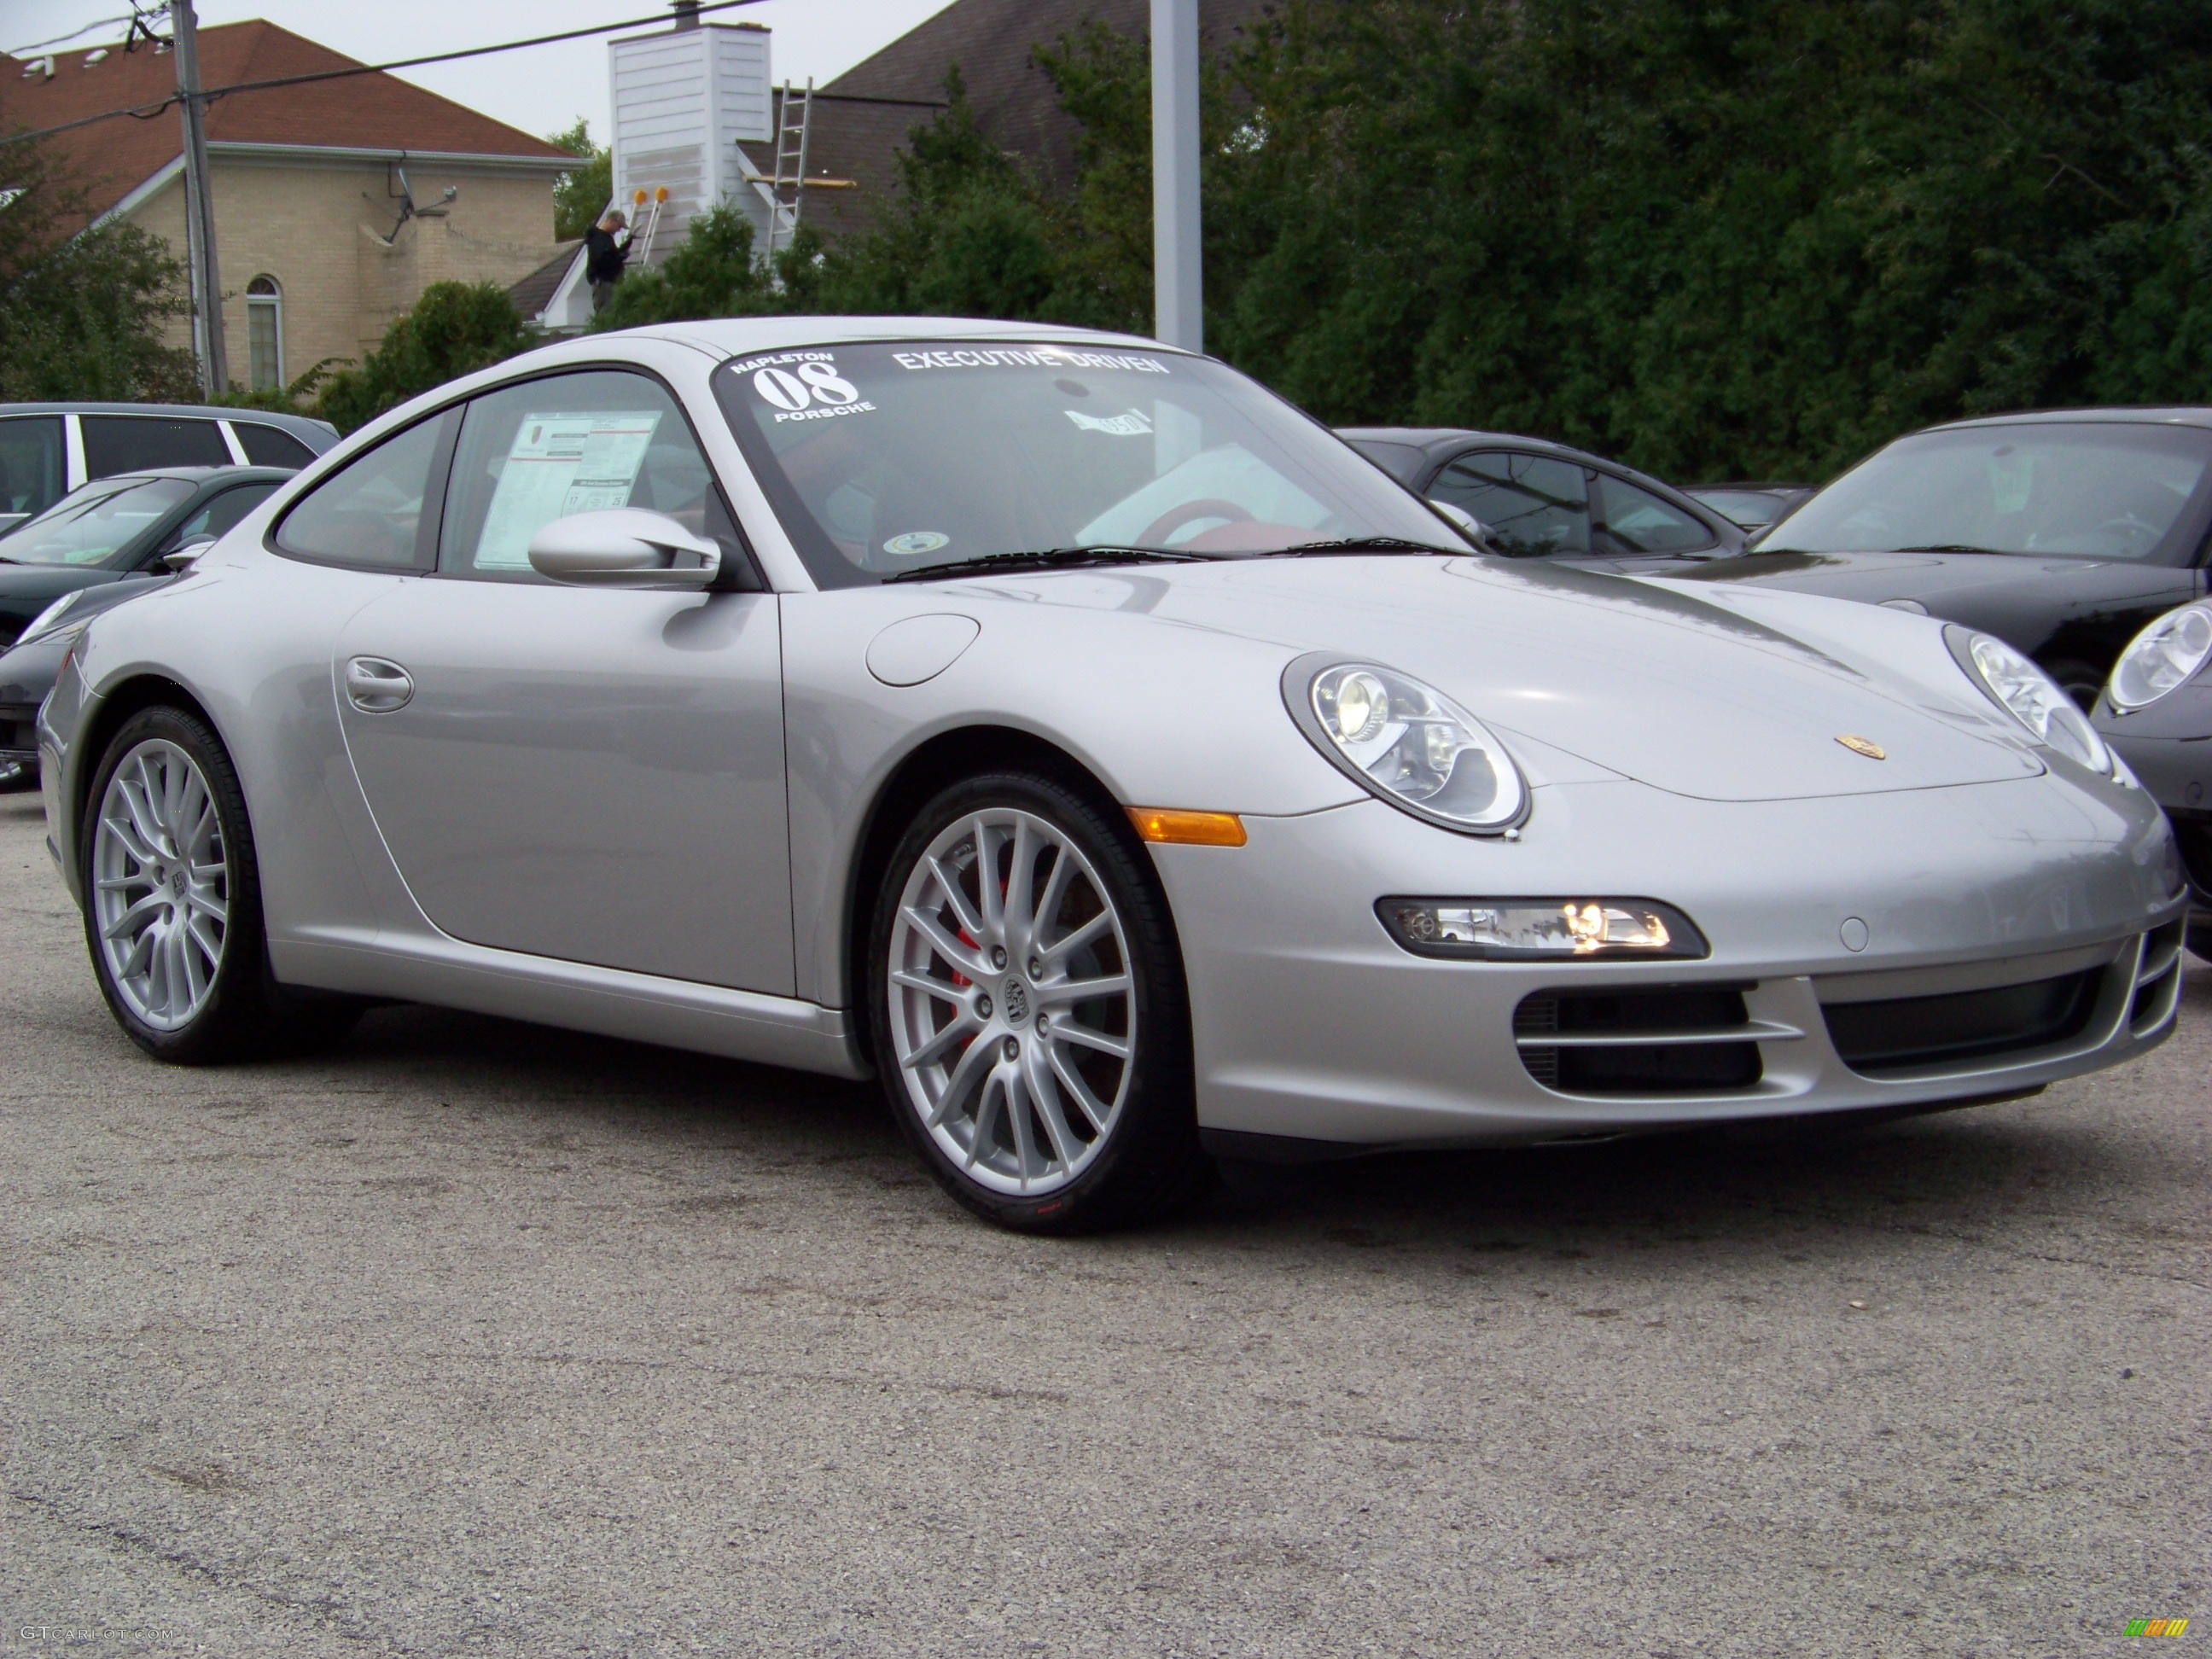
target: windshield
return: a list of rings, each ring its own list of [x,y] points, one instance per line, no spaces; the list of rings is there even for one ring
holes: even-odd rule
[[[1316,541],[1384,537],[1460,550],[1459,538],[1443,521],[1325,429],[1232,369],[1182,355],[1073,346],[927,341],[868,343],[759,354],[726,363],[715,376],[716,393],[740,446],[818,585],[842,587],[983,556],[1078,547],[1132,546],[1227,558],[1272,552]]]
[[[1756,545],[1757,552],[1832,552],[1958,547],[2005,554],[2174,562],[2191,505],[2203,487],[2212,432],[2188,427],[2109,422],[2037,422],[1931,432],[1900,439],[1835,481],[1788,516]]]
[[[0,558],[27,564],[91,566],[104,563],[155,522],[191,496],[198,486],[181,478],[110,479],[85,486],[0,538]]]

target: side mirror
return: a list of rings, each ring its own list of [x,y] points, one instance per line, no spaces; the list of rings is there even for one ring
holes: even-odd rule
[[[720,574],[721,550],[715,543],[696,535],[669,516],[647,509],[625,507],[583,513],[550,521],[532,536],[526,552],[531,566],[540,574],[563,584],[637,589],[701,590],[710,586]]]
[[[170,571],[181,571],[194,562],[202,553],[217,539],[214,535],[204,535],[195,537],[161,556],[157,562]]]

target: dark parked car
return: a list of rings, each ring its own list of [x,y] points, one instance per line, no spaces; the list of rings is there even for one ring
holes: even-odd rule
[[[1747,557],[1685,573],[1691,580],[1746,581],[1899,606],[1987,631],[2033,658],[2086,708],[2094,702],[2123,647],[2156,617],[2207,592],[2205,556],[2212,518],[2212,408],[2051,410],[1954,422],[1904,436],[1856,465],[1753,543]]]
[[[2123,653],[2093,716],[2094,725],[2168,813],[2188,872],[2192,899],[2188,924],[2188,947],[2199,956],[2212,960],[2212,600],[2203,600],[2170,612],[2143,629]]]
[[[1439,504],[1462,511],[1481,523],[1498,552],[1516,556],[1538,556],[1629,574],[1679,574],[1688,563],[1732,556],[1746,544],[1746,532],[1725,514],[1654,478],[1601,457],[1549,441],[1457,428],[1346,428],[1339,434],[1408,487]]]
[[[1747,532],[1757,532],[1778,521],[1815,493],[1814,486],[1778,483],[1732,482],[1686,487],[1682,493],[1726,516]]]
[[[165,570],[157,574],[133,575],[117,581],[75,591],[39,618],[37,626],[12,647],[0,651],[0,793],[31,787],[38,778],[33,721],[36,709],[53,686],[66,656],[94,616],[173,579],[173,573]]]
[[[88,484],[0,538],[0,649],[19,646],[74,623],[77,594],[150,574],[167,577],[173,558],[228,531],[292,473],[285,468],[223,466],[163,469],[121,474]],[[0,787],[27,780],[36,750],[32,723],[52,676],[37,687],[12,672],[5,677],[17,690],[0,689]]]
[[[123,472],[179,466],[266,465],[297,470],[337,442],[337,429],[326,422],[295,415],[204,405],[74,403],[0,404],[0,532],[41,512],[85,483]]]

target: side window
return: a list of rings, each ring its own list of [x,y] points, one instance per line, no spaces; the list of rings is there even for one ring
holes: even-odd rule
[[[422,517],[446,421],[434,416],[420,422],[361,456],[313,488],[285,514],[276,527],[275,544],[279,550],[314,561],[384,571],[409,571],[426,568]]]
[[[439,565],[448,574],[539,581],[528,560],[528,543],[544,525],[572,514],[628,507],[656,511],[722,544],[726,560],[749,568],[742,544],[708,463],[675,399],[657,380],[624,371],[590,371],[532,380],[482,395],[468,405],[454,455],[443,521]]]
[[[63,418],[58,415],[0,419],[0,515],[33,515],[42,512],[64,494],[65,454]]]
[[[1483,524],[1501,551],[1519,556],[1587,554],[1591,550],[1589,501],[1584,470],[1568,462],[1514,452],[1479,452],[1458,457],[1431,484],[1429,495],[1467,511]]]
[[[88,477],[96,479],[121,472],[165,466],[231,465],[233,457],[214,421],[182,417],[87,415],[80,417]]]
[[[202,504],[167,540],[166,547],[172,549],[196,538],[210,536],[219,538],[235,527],[249,512],[260,504],[276,487],[272,482],[244,485],[225,491]]]
[[[1601,473],[1597,479],[1601,524],[1621,550],[1631,553],[1669,554],[1711,549],[1717,543],[1705,525],[1649,491],[1611,476]]]
[[[254,465],[285,467],[296,470],[305,467],[314,459],[315,453],[296,438],[277,428],[251,422],[233,421],[233,430],[250,461]]]

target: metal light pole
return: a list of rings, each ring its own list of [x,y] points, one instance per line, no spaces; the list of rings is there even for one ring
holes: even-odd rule
[[[1204,349],[1200,234],[1198,0],[1151,0],[1152,72],[1156,337],[1165,343],[1194,350]]]
[[[205,137],[205,110],[197,54],[196,19],[191,0],[172,0],[170,9],[183,130],[185,210],[195,345],[203,393],[211,397],[227,391],[228,383],[211,185]]]

